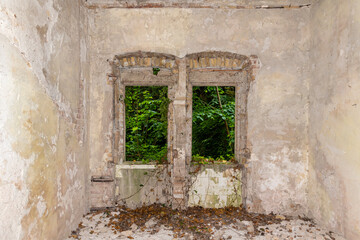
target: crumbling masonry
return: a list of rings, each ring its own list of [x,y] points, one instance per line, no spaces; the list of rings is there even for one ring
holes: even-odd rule
[[[246,172],[244,167],[251,151],[246,147],[247,125],[247,99],[251,81],[255,79],[255,75],[260,65],[259,60],[254,56],[248,57],[236,54],[223,52],[206,52],[190,54],[181,59],[171,55],[147,52],[136,52],[116,56],[111,63],[113,71],[109,76],[110,82],[114,87],[114,122],[112,159],[108,163],[112,175],[92,177],[91,204],[92,208],[113,207],[117,201],[116,184],[116,166],[125,162],[125,86],[169,86],[168,95],[170,100],[168,118],[168,153],[170,177],[170,189],[163,189],[171,194],[171,199],[167,199],[174,208],[183,208],[187,206],[188,199],[189,177],[191,155],[192,91],[192,86],[235,86],[236,91],[235,134],[235,158],[243,169],[242,186],[246,189]],[[152,75],[152,68],[161,68],[160,74]]]
[[[64,239],[80,222],[84,214],[95,208],[110,207],[117,203],[132,207],[155,202],[171,205],[176,208],[190,206],[219,207],[231,204],[244,205],[250,212],[308,216],[321,226],[344,235],[349,240],[360,240],[360,152],[358,147],[360,140],[360,86],[359,81],[360,67],[360,2],[356,0],[229,0],[170,0],[0,0],[0,166],[0,236],[4,239]],[[191,148],[191,86],[222,85],[236,86],[236,158],[239,166],[205,166],[197,172],[190,164]],[[168,85],[169,106],[168,149],[170,164],[166,166],[143,165],[135,167],[124,162],[124,87],[132,85]],[[146,179],[145,171],[154,175],[139,193],[129,198],[126,192],[135,193]],[[157,77],[151,73],[152,66],[161,68]],[[228,181],[230,176],[235,177],[235,182]]]

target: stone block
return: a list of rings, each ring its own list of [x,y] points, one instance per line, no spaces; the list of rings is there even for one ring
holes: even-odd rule
[[[131,56],[130,61],[131,66],[135,66],[136,65],[135,58],[136,57],[132,57]]]
[[[200,67],[204,67],[202,68],[206,67],[206,63],[205,58],[200,58],[199,63],[200,61]]]
[[[172,68],[171,62],[167,61],[169,62],[166,62],[165,67],[168,68]]]
[[[210,67],[216,67],[217,66],[216,62],[216,58],[210,58]]]
[[[189,67],[192,69],[194,66],[193,60],[191,59],[187,60],[189,61]]]
[[[209,57],[205,57],[205,67],[209,67],[210,65],[210,61]]]
[[[225,59],[225,67],[227,68],[231,68],[230,61],[230,59],[226,58]]]
[[[232,66],[233,68],[237,68],[239,64],[239,60],[238,59],[234,59],[233,62]]]
[[[163,58],[161,58],[160,63],[160,67],[165,67],[166,65],[166,60],[163,56]]]
[[[160,65],[160,59],[157,57],[153,57],[152,60],[152,66],[155,67],[159,67]]]
[[[222,59],[223,58],[220,57],[216,58],[216,63],[217,67],[221,67],[222,63]]]
[[[127,58],[123,58],[122,63],[123,61],[123,66],[125,67],[129,66],[128,59]]]
[[[198,61],[196,60],[198,59],[193,59],[194,68],[199,68],[200,65]]]
[[[151,58],[145,58],[145,66],[150,67],[151,65]]]

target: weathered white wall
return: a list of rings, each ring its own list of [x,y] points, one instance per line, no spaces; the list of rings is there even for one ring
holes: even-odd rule
[[[200,206],[206,208],[238,207],[242,204],[241,191],[241,171],[233,165],[221,164],[212,164],[210,165],[192,165],[190,172],[189,196],[187,206]],[[125,164],[117,165],[115,174],[117,183],[116,191],[117,203],[132,208],[139,207],[156,203],[159,204],[171,204],[171,183],[168,178],[168,170],[166,165],[157,165],[131,164]]]
[[[80,2],[71,0],[2,0],[0,4],[0,168],[0,204],[1,208],[0,221],[0,238],[13,240],[22,239],[62,239],[75,229],[86,209],[85,184],[87,164],[84,160],[84,125],[82,120],[83,112],[83,92],[80,79],[81,62],[80,57]]]
[[[249,9],[233,9],[234,0],[224,9],[206,9],[168,8],[150,9],[135,9],[97,8],[99,2],[106,5],[110,0],[90,0],[84,13],[78,0],[2,0],[0,4],[0,143],[0,204],[2,208],[0,236],[7,239],[59,239],[75,228],[87,207],[89,177],[86,169],[91,168],[91,176],[112,175],[111,133],[112,129],[112,85],[107,80],[106,74],[112,72],[107,61],[115,55],[138,50],[168,53],[181,57],[189,53],[213,50],[227,51],[245,55],[257,55],[263,65],[251,87],[248,105],[248,139],[251,155],[247,168],[247,192],[242,193],[247,199],[249,210],[259,212],[277,212],[285,214],[308,214],[327,227],[346,234],[347,239],[360,239],[360,188],[360,149],[357,145],[360,140],[359,113],[360,35],[360,2],[356,0],[340,1],[332,0],[304,1],[304,5],[313,1],[311,8],[253,9],[267,3],[276,7],[281,1],[253,1]],[[84,78],[89,80],[89,96],[87,90]],[[286,2],[300,4],[300,0]],[[216,6],[223,4],[215,1]]]
[[[241,180],[241,170],[233,167],[235,166],[224,164],[210,164],[208,165],[204,165],[192,166],[191,173],[190,172],[191,178],[189,190],[189,195],[188,206],[200,206],[206,208],[221,208],[233,206],[234,207],[240,207],[242,203],[241,188],[242,187]]]
[[[309,118],[310,160],[309,205],[310,213],[320,223],[333,230],[344,233],[347,239],[352,240],[360,239],[360,149],[359,145],[360,141],[360,33],[360,1],[356,0],[339,1],[333,0],[322,0],[312,6],[311,19],[312,44],[311,49],[311,67],[312,75],[310,83],[310,105]]]
[[[168,176],[168,167],[165,165],[137,164],[133,164],[125,164],[117,165],[115,177],[117,182],[116,187],[116,200],[119,205],[126,205],[127,207],[134,208],[141,207],[145,205],[158,204],[164,204],[169,205],[170,195],[169,191],[171,190],[170,182]]]
[[[212,50],[227,51],[247,55],[256,54],[262,63],[262,67],[250,90],[248,106],[248,139],[252,154],[248,166],[248,180],[247,205],[250,210],[260,212],[279,212],[289,214],[304,213],[306,204],[307,174],[308,169],[307,154],[307,109],[309,73],[308,69],[310,40],[309,21],[309,11],[307,7],[299,9],[180,9],[169,8],[157,9],[104,9],[95,7],[88,10],[88,50],[90,62],[90,115],[89,119],[90,133],[90,163],[91,175],[111,175],[112,170],[107,163],[112,160],[111,149],[112,114],[112,85],[107,83],[106,73],[112,73],[106,59],[112,59],[114,55],[138,50],[168,53],[181,57],[189,53]]]

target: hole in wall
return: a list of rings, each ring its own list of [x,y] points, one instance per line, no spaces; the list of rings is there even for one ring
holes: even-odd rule
[[[247,189],[246,178],[246,172],[243,167],[246,163],[250,152],[247,148],[247,97],[251,82],[254,78],[254,73],[260,64],[256,56],[248,57],[232,53],[222,52],[210,52],[190,54],[181,59],[171,55],[147,52],[135,52],[115,56],[112,64],[114,81],[114,100],[113,157],[115,165],[115,177],[114,192],[116,200],[123,200],[125,205],[134,206],[142,205],[146,203],[160,202],[171,204],[175,208],[181,208],[186,207],[190,200],[189,191],[194,173],[200,173],[204,169],[213,168],[214,171],[226,171],[232,169],[240,172],[238,188],[235,195],[241,198],[236,203],[241,203],[247,196],[240,193]],[[192,140],[193,106],[192,95],[194,86],[230,86],[234,89],[236,106],[234,111],[235,125],[234,134],[235,141],[232,154],[237,161],[233,164],[208,164],[201,166],[195,166],[191,163],[192,155]],[[164,146],[167,142],[167,150],[164,155],[168,164],[140,164],[144,161],[151,161],[155,158],[130,159],[127,153],[129,124],[126,125],[126,102],[125,97],[132,94],[126,93],[131,86],[167,86],[169,102],[168,106],[167,127],[167,136]],[[160,166],[163,170],[165,186],[161,189],[161,197],[153,197],[151,189],[143,188],[148,185],[137,181],[141,178],[134,174],[135,186],[143,185],[140,193],[151,197],[130,197],[124,186],[133,186],[124,180],[140,169],[147,172]],[[160,65],[161,72],[157,75],[154,71]],[[221,206],[225,206],[228,202],[221,202]],[[147,175],[142,174],[141,176],[150,179]],[[205,205],[210,208],[214,205]],[[216,190],[212,195],[218,194]],[[211,179],[207,183],[211,182],[215,179]],[[195,187],[193,192],[198,191]]]
[[[168,105],[169,101],[167,96],[168,88],[167,86],[127,86],[125,89],[125,106],[126,136],[126,161],[132,161],[142,163],[148,163],[152,162],[163,163],[167,161],[167,131]]]
[[[192,130],[192,159],[193,163],[212,163],[216,162],[221,163],[225,163],[229,161],[235,161],[234,155],[235,133],[235,87],[231,86],[195,86],[193,89],[193,107]]]

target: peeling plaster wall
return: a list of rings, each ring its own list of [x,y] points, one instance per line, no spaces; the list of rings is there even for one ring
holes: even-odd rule
[[[106,59],[113,59],[114,55],[140,50],[167,53],[182,57],[189,53],[214,50],[232,52],[245,55],[257,55],[262,63],[262,67],[251,87],[248,104],[248,139],[252,154],[248,164],[248,180],[247,205],[251,211],[262,212],[279,212],[287,214],[305,213],[308,163],[307,149],[307,110],[309,72],[308,68],[310,41],[309,18],[310,8],[292,9],[180,9],[169,8],[163,9],[105,9],[96,7],[88,9],[88,47],[90,63],[90,144],[90,163],[91,175],[111,175],[113,170],[108,164],[112,160],[111,147],[113,85],[107,82],[106,74],[112,72]]]
[[[123,164],[121,165],[117,165],[116,170],[116,182],[117,180],[116,193],[117,201],[119,205],[125,205],[130,208],[135,208],[153,204],[155,203],[160,204],[169,204],[169,193],[170,183],[167,177],[167,166],[159,165],[151,165]]]
[[[310,141],[309,202],[310,214],[320,223],[332,230],[344,233],[347,239],[352,240],[360,239],[360,149],[359,145],[360,139],[360,127],[359,123],[360,113],[360,2],[356,0],[341,1],[331,0],[321,0],[311,8],[311,30],[312,34],[311,59],[312,77],[310,83],[309,137]]]
[[[216,164],[212,165],[208,165],[192,166],[191,175],[191,181],[189,189],[189,195],[188,206],[200,206],[206,208],[240,207],[242,203],[241,188],[241,171],[234,166],[222,164]]]
[[[242,203],[241,194],[241,171],[233,165],[218,164],[212,165],[192,165],[190,172],[191,177],[189,189],[189,197],[187,205],[191,207],[196,206],[207,208],[239,207]],[[170,186],[167,177],[167,169],[160,165],[151,165],[123,164],[116,167],[116,177],[117,183],[116,192],[117,200],[120,205],[126,205],[127,207],[134,208],[152,204],[171,204],[168,190]]]
[[[2,0],[0,4],[0,151],[0,233],[1,239],[62,239],[75,229],[86,209],[85,185],[87,164],[84,160],[85,132],[83,117],[84,113],[84,93],[82,81],[80,81],[81,72],[80,49],[80,2],[71,0]]]

